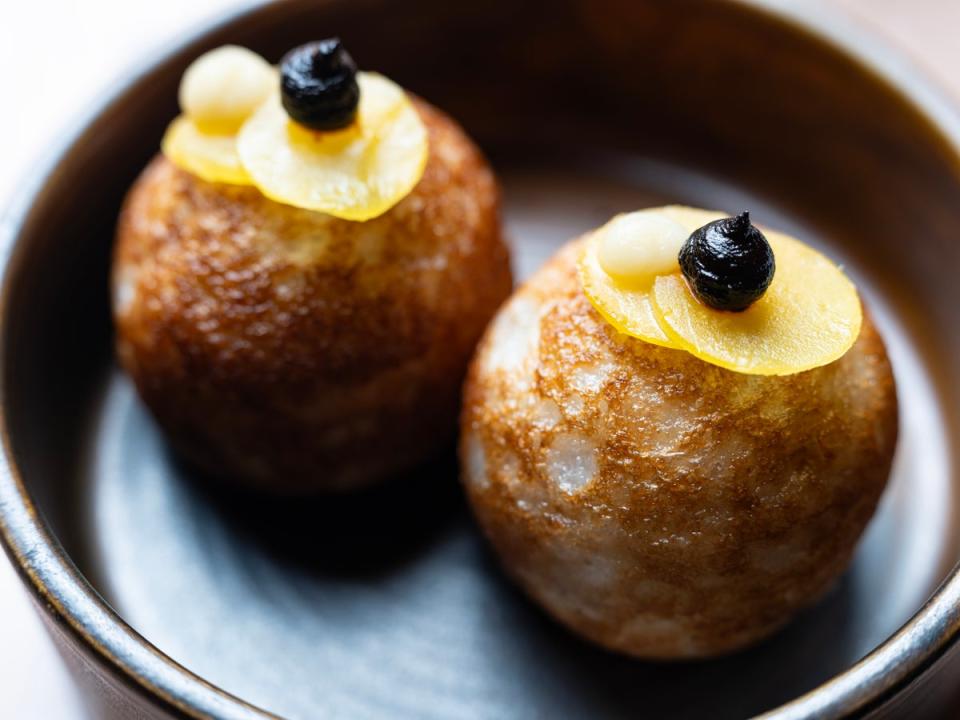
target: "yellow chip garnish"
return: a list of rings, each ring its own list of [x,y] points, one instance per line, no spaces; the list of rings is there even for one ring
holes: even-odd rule
[[[243,166],[237,151],[235,134],[216,134],[203,131],[191,120],[185,116],[179,116],[169,126],[162,141],[162,153],[179,167],[209,182],[248,185],[253,183]]]
[[[743,312],[718,311],[703,304],[693,295],[680,272],[658,277],[654,283],[652,308],[657,321],[675,345],[706,361],[737,372],[761,375],[783,375],[797,373],[827,364],[843,356],[859,336],[862,320],[862,310],[856,287],[834,263],[812,248],[786,235],[763,229],[776,259],[776,272],[770,286],[762,297]],[[671,207],[671,215],[691,231],[721,217],[718,213]]]
[[[603,269],[598,258],[603,236],[603,227],[587,237],[578,265],[579,276],[585,293],[599,313],[620,332],[654,344],[672,347],[678,347],[660,327],[653,312],[652,300],[653,276],[632,283],[617,280]]]
[[[615,268],[604,268],[601,255],[605,234],[622,219],[647,214],[676,223],[688,234],[725,215],[720,213],[679,206],[669,206],[618,217],[587,237],[577,268],[584,292],[598,312],[618,331],[651,343],[684,350],[712,364],[743,373],[762,375],[787,375],[825,365],[843,356],[858,338],[862,322],[862,309],[856,288],[837,266],[814,249],[782,233],[763,230],[775,256],[776,270],[772,283],[763,296],[743,312],[726,312],[706,306],[692,294],[678,266],[675,271],[663,273],[663,247],[613,248],[620,254],[610,254]],[[676,234],[666,223],[661,230],[647,222],[630,242],[652,243],[661,239],[653,231]],[[652,258],[650,268],[660,275],[647,277],[634,264],[647,257]],[[631,271],[627,274],[611,271],[622,267]],[[665,243],[672,248],[675,241]]]
[[[415,107],[401,88],[383,76],[373,73],[358,73],[360,100],[354,124],[342,130],[316,133],[293,122],[283,108],[278,93],[271,97],[242,127],[238,139],[238,151],[244,167],[262,193],[275,201],[356,221],[370,219],[386,212],[410,192],[423,175],[428,153],[427,132]]]

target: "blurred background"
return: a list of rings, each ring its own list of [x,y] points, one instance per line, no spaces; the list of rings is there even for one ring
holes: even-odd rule
[[[0,87],[5,95],[0,117],[0,203],[5,203],[33,162],[57,144],[58,134],[69,130],[73,120],[86,113],[101,95],[110,92],[112,83],[203,20],[248,3],[231,0],[166,0],[148,3],[125,0],[35,0],[19,3],[12,0],[0,4]],[[71,720],[82,717],[70,682],[7,561],[0,561],[0,717],[21,720]],[[960,44],[956,40],[956,28],[960,27],[960,0],[816,0],[837,13],[840,31],[881,35],[894,54],[921,68],[960,102]],[[767,0],[776,5],[807,4],[813,0]]]

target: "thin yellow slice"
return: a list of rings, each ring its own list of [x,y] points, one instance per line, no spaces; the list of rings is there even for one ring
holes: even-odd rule
[[[422,177],[428,156],[427,132],[414,106],[401,88],[383,76],[373,73],[359,73],[360,99],[355,124],[340,131],[312,132],[292,122],[283,108],[278,93],[271,97],[242,127],[238,139],[238,151],[244,167],[262,193],[275,201],[356,221],[366,220],[383,214],[408,194]]]
[[[584,292],[595,308],[612,326],[622,333],[651,343],[668,347],[679,347],[664,331],[659,325],[654,314],[651,296],[654,278],[632,284],[616,280],[602,268],[597,255],[602,235],[602,228],[587,237],[578,265],[579,276]]]
[[[814,249],[786,235],[763,230],[775,254],[776,272],[769,289],[756,303],[743,312],[735,313],[711,309],[696,299],[679,273],[658,277],[653,286],[653,312],[662,329],[677,346],[706,361],[737,372],[761,375],[787,375],[825,365],[843,356],[858,338],[862,322],[862,309],[856,288],[837,266]]]
[[[235,134],[216,134],[203,131],[192,120],[182,115],[174,120],[168,128],[162,141],[162,153],[179,167],[209,182],[245,185],[251,185],[252,181],[242,164],[237,150]]]

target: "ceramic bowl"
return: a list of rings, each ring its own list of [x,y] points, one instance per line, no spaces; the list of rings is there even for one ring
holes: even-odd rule
[[[89,700],[94,717],[319,718],[740,717],[762,713],[781,719],[940,712],[950,707],[960,615],[960,580],[957,576],[960,430],[960,125],[956,114],[924,80],[826,11],[823,5],[709,0],[496,0],[468,5],[430,0],[292,0],[250,8],[203,29],[140,71],[124,75],[117,91],[87,118],[77,118],[63,146],[23,184],[0,229],[3,258],[1,376],[4,456],[0,485],[0,529],[4,545]],[[458,487],[452,452],[414,474],[360,495],[292,504],[217,491],[174,458],[113,360],[107,281],[114,226],[123,194],[151,156],[176,108],[176,85],[185,66],[203,50],[228,42],[248,45],[274,60],[297,42],[338,33],[363,67],[384,72],[457,117],[487,152],[501,177],[517,275],[524,277],[567,239],[621,211],[670,202],[751,211],[761,222],[797,233],[840,259],[861,287],[887,340],[899,387],[902,433],[891,484],[849,571],[826,599],[767,642],[730,657],[697,663],[647,664],[606,653],[581,642],[548,620],[505,581],[470,520]]]

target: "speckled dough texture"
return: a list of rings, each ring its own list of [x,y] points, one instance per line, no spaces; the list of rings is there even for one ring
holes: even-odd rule
[[[466,386],[461,443],[464,482],[477,519],[509,572],[535,601],[574,631],[610,649],[646,658],[691,658],[725,653],[757,641],[781,626],[799,609],[817,600],[843,572],[886,484],[897,440],[897,404],[894,380],[881,338],[868,317],[854,347],[840,360],[809,372],[779,377],[738,374],[704,362],[682,351],[658,347],[620,334],[600,317],[581,291],[574,265],[580,242],[571,243],[512,297],[498,314],[478,349]]]
[[[464,371],[483,328],[512,287],[508,254],[501,237],[498,192],[493,174],[478,150],[454,122],[424,102],[415,102],[429,133],[430,155],[424,176],[410,195],[381,217],[359,224],[272,202],[254,188],[206,183],[157,156],[132,188],[119,221],[112,282],[118,357],[170,440],[189,459],[211,473],[263,490],[288,494],[355,488],[408,469],[452,439]]]

